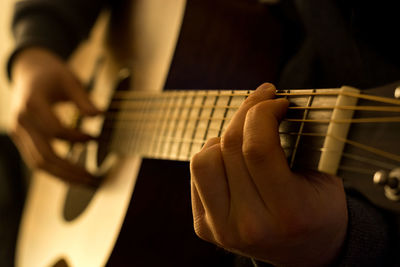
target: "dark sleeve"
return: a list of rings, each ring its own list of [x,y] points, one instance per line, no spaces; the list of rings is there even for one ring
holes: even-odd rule
[[[24,0],[16,2],[15,6],[14,15],[12,23],[12,28],[16,44],[8,62],[7,69],[10,78],[10,71],[13,60],[18,52],[27,47],[34,46],[38,46],[46,48],[66,59],[81,41],[87,37],[100,11],[106,4],[107,0]]]
[[[336,265],[341,267],[348,266],[398,266],[399,262],[396,254],[398,245],[397,219],[394,215],[377,208],[371,204],[361,196],[354,192],[348,192],[347,197],[349,221],[346,241],[343,247],[342,253]]]
[[[394,216],[377,208],[371,204],[357,193],[351,191],[347,193],[347,198],[349,221],[346,239],[342,249],[341,254],[337,260],[332,266],[343,267],[348,267],[361,266],[365,267],[382,266],[399,266],[400,263],[397,254],[399,246],[397,227],[396,227],[398,219]],[[253,263],[255,267],[266,267],[271,265],[263,262],[255,261]]]

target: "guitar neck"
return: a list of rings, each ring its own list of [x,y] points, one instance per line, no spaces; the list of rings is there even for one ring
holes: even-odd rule
[[[112,134],[111,149],[121,154],[137,154],[149,158],[188,161],[203,146],[207,139],[222,135],[235,112],[251,92],[246,90],[206,90],[192,91],[168,91],[160,93],[147,93],[131,91],[121,91],[116,93],[110,105],[106,120]],[[290,104],[286,119],[281,123],[280,128],[281,143],[288,157],[290,164],[294,165],[296,158],[300,153],[306,153],[310,156],[313,148],[317,158],[319,158],[331,117],[339,95],[340,89],[311,89],[309,90],[286,90],[277,92],[277,97],[285,97],[289,100]],[[314,144],[311,148],[307,143],[305,152],[303,145],[311,137]],[[317,118],[318,123],[311,123]],[[316,136],[319,141],[315,143]]]

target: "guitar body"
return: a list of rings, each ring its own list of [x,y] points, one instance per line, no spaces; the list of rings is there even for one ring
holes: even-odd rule
[[[112,251],[120,231],[135,186],[136,178],[140,168],[141,158],[136,156],[114,158],[112,168],[108,172],[101,187],[95,192],[80,187],[75,188],[76,193],[71,193],[71,187],[64,182],[43,172],[38,172],[33,175],[22,223],[20,229],[17,251],[16,266],[47,266],[67,264],[67,266],[101,266],[105,265]],[[161,90],[166,78],[177,40],[185,6],[185,0],[167,1],[145,0],[135,2],[132,6],[132,12],[131,16],[135,21],[130,25],[147,25],[138,29],[131,29],[131,33],[126,35],[134,38],[135,42],[129,43],[135,47],[135,52],[129,55],[134,65],[135,69],[143,71],[141,75],[132,74],[139,78],[134,80],[134,86],[143,90]],[[102,108],[106,107],[119,71],[123,66],[116,59],[112,51],[106,55],[104,67],[99,73],[99,77],[94,93],[96,103]],[[94,42],[81,49],[73,60],[72,65],[88,73],[78,73],[85,79],[93,68],[88,62],[95,62],[94,57],[98,56],[99,48],[102,36],[101,29],[97,29],[100,33],[94,32]],[[83,212],[77,217],[72,220],[65,220],[71,212],[64,209],[75,209],[66,203],[72,194],[79,199],[70,200],[79,206],[80,198],[87,201],[88,196],[93,196]],[[87,158],[84,162],[90,171],[97,172],[100,168],[97,164],[97,146],[93,141],[86,149]],[[83,125],[84,129],[91,133],[100,134],[102,119],[95,119]],[[152,55],[153,58],[143,57],[143,55]],[[66,147],[58,147],[65,152]]]

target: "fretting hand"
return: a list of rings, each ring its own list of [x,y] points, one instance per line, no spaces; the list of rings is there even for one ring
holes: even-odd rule
[[[263,84],[245,100],[233,118],[221,139],[215,138],[208,140],[202,150],[193,157],[191,163],[191,171],[192,205],[195,231],[201,238],[234,252],[278,265],[289,266],[318,266],[330,264],[338,255],[345,239],[348,219],[345,195],[341,178],[316,172],[298,173],[291,171],[281,145],[278,130],[279,123],[287,109],[288,101],[284,99],[274,99],[275,89],[271,84]]]

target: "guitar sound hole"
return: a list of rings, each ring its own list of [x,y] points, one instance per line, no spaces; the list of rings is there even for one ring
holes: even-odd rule
[[[65,201],[64,205],[63,216],[66,221],[73,221],[86,209],[90,202],[96,192],[96,189],[86,187],[77,185],[71,185],[68,190]]]
[[[58,260],[54,265],[51,266],[54,267],[67,267],[71,266],[65,261],[67,260],[62,259]]]
[[[64,220],[68,221],[72,221],[75,219],[86,209],[96,192],[96,189],[78,185],[70,185],[67,192],[64,204],[63,215]],[[83,164],[86,158],[86,148],[81,153],[78,162],[78,164],[84,165]]]
[[[101,134],[99,138],[98,144],[97,159],[97,166],[101,166],[104,161],[109,153],[110,149],[109,148],[110,142],[111,144],[111,139],[113,132],[112,130],[114,126],[114,122],[111,116],[106,116],[104,120],[102,129]]]

